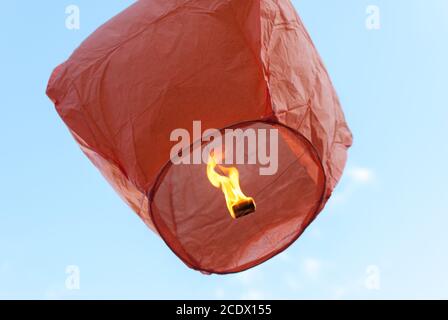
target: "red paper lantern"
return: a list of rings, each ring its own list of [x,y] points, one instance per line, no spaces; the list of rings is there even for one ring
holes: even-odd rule
[[[173,251],[190,267],[208,273],[226,273],[242,271],[265,261],[282,251],[297,239],[323,208],[342,174],[352,137],[330,79],[308,34],[290,2],[286,0],[140,0],[94,32],[73,54],[67,61],[55,69],[50,79],[47,91],[61,117],[84,152],[121,196],[152,230],[156,231]],[[194,137],[193,122],[200,120],[203,131],[210,128],[252,130],[256,131],[276,129],[278,133],[278,169],[274,175],[259,175],[260,163],[235,165],[242,191],[256,201],[256,212],[249,201],[234,210],[248,215],[240,219],[231,219],[219,183],[213,186],[207,176],[207,163],[174,165],[169,156],[176,143],[169,138],[174,130],[182,127]],[[206,146],[208,142],[191,141],[190,153]]]

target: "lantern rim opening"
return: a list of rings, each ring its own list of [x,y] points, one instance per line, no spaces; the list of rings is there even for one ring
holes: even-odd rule
[[[166,176],[174,165],[170,159],[159,172],[152,187],[148,192],[148,206],[150,218],[154,225],[156,231],[172,252],[190,268],[206,274],[229,274],[241,272],[252,268],[259,265],[284,251],[298,239],[317,216],[321,210],[325,201],[325,197],[327,185],[327,179],[322,162],[314,145],[304,136],[293,129],[279,122],[275,119],[267,118],[268,119],[255,120],[240,122],[220,129],[221,133],[228,129],[242,128],[259,124],[282,128],[292,136],[306,148],[309,157],[314,160],[321,182],[318,189],[319,196],[317,197],[312,209],[306,215],[304,219],[303,227],[296,228],[287,241],[274,250],[272,250],[256,258],[235,267],[223,268],[216,268],[203,265],[183,246],[177,236],[171,233],[164,222],[156,216],[155,199],[157,196],[160,187]],[[191,150],[198,142],[193,142],[187,149]],[[247,217],[256,216],[256,213],[247,215]],[[200,143],[204,145],[210,142],[206,141]],[[229,218],[234,221],[245,220],[241,219],[236,220]]]

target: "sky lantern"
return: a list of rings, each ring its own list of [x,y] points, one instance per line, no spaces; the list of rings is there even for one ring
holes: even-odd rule
[[[352,137],[330,79],[309,35],[289,0],[140,0],[96,30],[68,59],[53,71],[46,91],[60,116],[83,151],[123,199],[187,266],[205,273],[228,273],[239,272],[255,266],[283,251],[295,241],[323,209],[343,172]]]

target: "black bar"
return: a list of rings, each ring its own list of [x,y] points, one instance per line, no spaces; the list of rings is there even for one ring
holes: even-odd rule
[[[62,317],[69,316],[86,318],[96,312],[103,318],[110,315],[114,319],[131,319],[132,314],[140,315],[145,319],[272,319],[295,319],[329,317],[343,317],[352,316],[358,319],[377,317],[382,319],[393,315],[402,318],[407,313],[412,313],[412,317],[420,317],[426,320],[431,312],[436,311],[438,306],[447,306],[446,301],[402,301],[289,301],[282,300],[250,301],[245,300],[231,301],[208,300],[204,301],[173,300],[169,301],[162,300],[144,301],[84,301],[80,300],[74,301],[44,301],[0,301],[0,306],[5,315],[10,314],[6,311],[9,307],[15,318],[22,313],[44,311],[46,315],[50,314]],[[88,307],[88,312],[83,308]],[[381,307],[387,304],[386,308]]]

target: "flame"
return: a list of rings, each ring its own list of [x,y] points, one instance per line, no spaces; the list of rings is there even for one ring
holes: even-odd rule
[[[239,184],[239,173],[237,169],[233,167],[225,167],[218,165],[215,157],[212,151],[209,157],[207,165],[207,176],[212,185],[217,188],[220,188],[224,194],[228,210],[233,219],[237,218],[234,208],[235,206],[244,203],[251,202],[255,208],[255,203],[253,198],[245,196],[242,191]],[[217,166],[221,172],[225,175],[218,174],[215,170]]]

